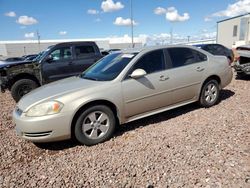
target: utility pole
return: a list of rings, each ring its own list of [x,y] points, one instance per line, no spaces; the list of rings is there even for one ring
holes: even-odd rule
[[[171,28],[170,31],[170,44],[174,43],[173,42],[173,28]]]
[[[24,45],[24,55],[26,55],[26,47]]]
[[[38,43],[38,47],[39,53],[41,51],[40,48],[40,35],[38,29],[37,32],[37,37]]]
[[[134,33],[133,28],[134,30],[133,26],[134,28],[133,21],[133,5],[132,0],[130,0],[130,15],[131,19],[130,17],[131,21],[131,34],[132,42],[131,40],[132,44],[132,48],[134,48]]]
[[[190,36],[187,36],[188,42],[189,44],[190,40]]]

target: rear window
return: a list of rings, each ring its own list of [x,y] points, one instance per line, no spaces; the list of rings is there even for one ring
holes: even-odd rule
[[[207,45],[202,48],[204,50],[212,54],[213,55],[222,55],[227,56],[229,52],[230,51],[226,48],[222,46],[214,44],[215,45]]]
[[[168,49],[168,51],[172,62],[172,66],[175,67],[179,67],[189,65],[195,63],[206,61],[207,59],[206,55],[202,54],[202,53],[192,49],[186,48],[172,48]]]
[[[78,58],[85,57],[87,55],[95,54],[95,50],[93,46],[89,46],[85,45],[83,46],[77,46],[75,47],[76,57]]]

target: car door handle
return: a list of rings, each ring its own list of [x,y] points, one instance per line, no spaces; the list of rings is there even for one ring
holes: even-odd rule
[[[197,66],[196,71],[200,72],[206,69],[204,68],[198,67]]]
[[[165,81],[169,79],[169,77],[167,76],[161,75],[159,81]]]

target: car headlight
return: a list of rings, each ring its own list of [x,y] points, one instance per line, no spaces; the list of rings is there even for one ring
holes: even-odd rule
[[[42,116],[55,114],[60,112],[63,107],[63,104],[57,101],[51,101],[47,102],[41,103],[31,107],[28,111],[27,110],[26,116],[31,117],[37,117]]]

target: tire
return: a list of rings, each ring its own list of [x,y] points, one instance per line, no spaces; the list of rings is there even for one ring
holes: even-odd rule
[[[200,98],[199,102],[202,107],[208,108],[218,103],[220,92],[219,85],[217,81],[215,80],[210,80],[204,84],[201,91]]]
[[[89,107],[89,108],[82,112],[78,118],[74,127],[74,135],[76,140],[80,143],[84,145],[90,146],[93,145],[103,142],[107,140],[112,136],[116,126],[116,120],[114,114],[110,108],[106,106],[102,105],[98,105],[96,106]]]
[[[17,81],[12,85],[11,89],[11,93],[13,98],[17,103],[21,98],[21,97],[28,93],[32,90],[38,87],[38,84],[34,81],[30,79],[21,79]]]

